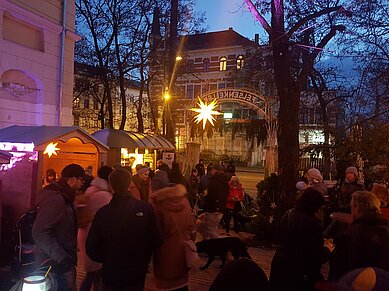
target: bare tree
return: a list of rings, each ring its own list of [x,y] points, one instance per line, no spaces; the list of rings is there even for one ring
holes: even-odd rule
[[[270,0],[270,8],[263,2],[258,1],[256,5],[250,0],[245,0],[248,6],[269,36],[269,42],[272,47],[275,83],[280,103],[278,119],[279,123],[278,142],[279,165],[282,189],[289,193],[294,193],[294,187],[298,172],[299,142],[298,143],[299,127],[298,117],[300,106],[300,91],[306,87],[308,76],[312,71],[315,60],[323,49],[337,33],[345,30],[345,26],[337,24],[337,20],[347,13],[343,7],[338,5],[339,1],[294,1]],[[307,45],[301,39],[301,32],[316,24],[321,23],[315,35],[319,40],[315,47],[304,47]],[[270,25],[260,11],[264,13],[270,12],[271,16]],[[300,52],[305,49],[303,58]]]

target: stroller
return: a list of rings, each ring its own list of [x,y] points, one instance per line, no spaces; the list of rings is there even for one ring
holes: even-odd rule
[[[20,217],[17,223],[13,233],[13,245],[14,255],[13,272],[22,275],[28,273],[34,269],[35,249],[34,250],[35,245],[34,241],[32,237],[32,227],[36,218],[37,212],[37,208],[35,207]]]

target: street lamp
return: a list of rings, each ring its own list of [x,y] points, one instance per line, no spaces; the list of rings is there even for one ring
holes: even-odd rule
[[[167,101],[170,99],[170,95],[168,91],[166,91],[164,95],[164,100]]]

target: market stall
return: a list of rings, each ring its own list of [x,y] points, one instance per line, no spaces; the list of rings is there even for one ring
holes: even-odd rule
[[[41,188],[45,173],[48,169],[52,169],[59,175],[66,164],[75,163],[79,164],[85,168],[91,166],[94,177],[97,173],[98,167],[106,163],[106,158],[108,147],[78,127],[40,126],[16,126],[0,129],[0,150],[12,155],[9,164],[0,165],[0,179],[3,185],[3,206],[9,206],[17,216],[36,204],[36,193]]]
[[[174,152],[175,148],[169,141],[162,137],[142,133],[128,132],[122,130],[104,129],[91,134],[97,139],[109,146],[108,157],[108,164],[113,165],[119,163],[123,166],[127,166],[134,169],[137,164],[144,164],[146,161],[150,163],[151,168],[155,169],[156,160],[158,156],[162,156],[162,152]]]

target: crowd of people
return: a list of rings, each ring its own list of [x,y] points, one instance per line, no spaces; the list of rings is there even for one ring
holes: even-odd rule
[[[143,290],[146,276],[151,265],[157,288],[164,290],[188,290],[189,265],[187,255],[198,233],[205,240],[221,238],[220,225],[225,224],[225,236],[230,236],[231,218],[234,232],[239,233],[241,224],[239,218],[244,192],[232,161],[226,166],[220,163],[211,163],[206,166],[202,159],[193,169],[189,178],[185,179],[177,163],[173,162],[171,168],[160,159],[154,172],[149,164],[137,165],[134,172],[119,165],[113,167],[103,166],[97,171],[97,177],[92,177],[92,169],[83,169],[80,165],[70,164],[63,169],[58,180],[54,171],[49,169],[42,189],[37,197],[38,211],[32,234],[37,246],[36,259],[38,263],[47,262],[52,266],[61,290],[76,290],[76,275],[77,253],[86,273],[79,290],[115,290]],[[225,265],[211,286],[211,290],[342,290],[344,286],[361,282],[366,277],[374,277],[378,286],[389,270],[389,229],[386,218],[381,214],[381,206],[388,204],[388,195],[379,186],[369,193],[358,179],[358,173],[356,167],[348,167],[338,197],[338,212],[331,217],[345,225],[332,240],[323,236],[323,220],[327,189],[319,170],[311,169],[306,172],[304,181],[299,181],[296,185],[297,194],[295,207],[286,212],[279,227],[279,244],[272,261],[269,281],[261,268],[249,259],[241,258]],[[330,262],[329,281],[325,281],[321,271],[322,264]],[[201,207],[202,211],[194,220],[194,209]],[[241,289],[236,286],[248,286]]]

